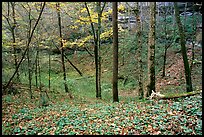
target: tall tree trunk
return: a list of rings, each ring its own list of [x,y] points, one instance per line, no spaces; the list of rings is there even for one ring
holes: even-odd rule
[[[37,89],[38,87],[38,75],[37,77],[38,73],[38,65],[39,51],[39,42],[37,42],[36,53],[35,66],[35,85]],[[37,40],[38,38],[38,30],[37,32]]]
[[[96,70],[95,75],[96,75],[96,82],[95,82],[96,83],[96,98],[99,98],[99,81],[98,81],[98,77],[100,76],[98,74],[99,71],[98,71],[98,47],[97,44],[96,45],[94,45],[94,55],[95,55],[95,70]],[[97,42],[96,42],[97,43]]]
[[[15,31],[17,23],[16,21],[15,10],[15,2],[11,2],[12,9],[13,23],[13,27],[11,29],[13,41],[13,45],[14,55],[15,67],[17,70],[17,59],[16,44]],[[19,71],[17,71],[17,81],[20,82],[20,78]]]
[[[61,23],[60,8],[60,3],[58,3],[60,2],[56,3],[56,7],[58,16],[58,21],[59,29],[60,37],[61,51],[61,55],[62,67],[64,79],[65,92],[67,92],[68,93],[70,98],[72,98],[72,96],[68,89],[68,86],[66,80],[66,72],[64,60],[64,55],[63,57],[64,53],[63,42],[62,41],[63,39],[62,38]]]
[[[29,86],[30,98],[32,99],[33,98],[32,91],[32,83],[31,68],[30,53],[30,48],[28,48],[27,53],[28,68],[28,76]],[[28,30],[29,28],[28,32],[28,36],[27,37],[29,42],[29,39],[31,31],[31,26],[32,28],[31,23],[32,23],[31,18],[31,10],[29,7],[29,26]]]
[[[95,31],[93,23],[91,19],[90,11],[89,10],[86,1],[85,3],[85,7],[87,11],[89,17],[89,21],[90,21],[93,34],[94,38],[94,50],[95,64],[95,71],[96,69],[95,73],[96,79],[95,77],[96,91],[96,98],[99,98],[99,86],[98,75],[99,77],[98,72],[99,72],[98,69],[98,48],[97,43],[98,45],[97,39],[98,39],[96,34]]]
[[[100,54],[101,42],[100,36],[101,32],[101,13],[102,15],[101,8],[101,2],[97,2],[97,6],[98,16],[98,34],[97,32],[98,36],[97,35],[98,41],[97,39],[98,45],[97,43],[98,47],[98,87],[99,85],[98,90],[98,98],[102,99],[101,98],[101,54],[100,56],[101,52]]]
[[[174,2],[175,14],[175,16],[176,20],[180,35],[181,53],[182,52],[183,59],[185,72],[186,82],[186,88],[187,92],[189,92],[193,91],[192,83],[191,78],[191,73],[188,61],[186,50],[185,43],[186,43],[185,38],[184,29],[183,31],[183,26],[182,26],[179,14],[178,5],[177,7],[177,2]]]
[[[147,92],[145,96],[145,97],[149,97],[151,94],[153,89],[154,92],[156,92],[155,89],[155,32],[156,16],[156,2],[150,2],[150,22],[149,31],[148,48],[148,70],[147,87]]]
[[[113,33],[113,75],[112,84],[113,98],[113,102],[119,102],[118,93],[118,23],[117,21],[118,17],[117,10],[118,12],[117,6],[117,2],[113,2],[112,4],[113,12],[112,14],[113,18],[112,16],[113,21],[112,19]]]
[[[38,50],[36,54],[35,65],[35,87],[38,88],[38,78],[37,73],[38,75],[38,69],[37,71],[38,67],[37,65],[38,55]]]
[[[28,68],[28,74],[29,88],[30,98],[32,99],[33,98],[32,91],[32,80],[31,71],[31,67],[30,56],[29,58],[30,54],[29,55],[30,52],[28,48],[27,54]]]
[[[15,71],[9,80],[4,88],[4,90],[6,90],[10,84],[16,74],[17,73],[20,66],[23,61],[23,59],[24,59],[28,49],[31,41],[32,39],[32,37],[37,26],[43,12],[45,6],[45,2],[44,2],[41,10],[37,20],[33,29],[32,30],[32,31],[27,44],[26,47],[25,51],[24,52],[20,61],[19,62]]]
[[[136,7],[135,11],[137,22],[137,31],[136,29],[137,37],[138,52],[138,56],[135,55],[135,56],[139,63],[139,69],[138,67],[139,75],[139,81],[138,79],[139,85],[139,98],[142,99],[144,95],[143,86],[143,72],[142,57],[142,35],[141,26],[141,22],[139,8],[139,2],[136,2]]]

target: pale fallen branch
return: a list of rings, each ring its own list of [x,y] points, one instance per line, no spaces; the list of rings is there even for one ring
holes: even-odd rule
[[[152,89],[152,92],[149,98],[150,99],[157,98],[161,98],[166,96],[162,94],[159,93],[161,92],[154,92]]]
[[[198,91],[195,91],[186,93],[171,95],[166,95],[160,94],[160,92],[157,93],[153,91],[152,92],[151,97],[150,95],[149,99],[170,99],[184,97],[192,96],[198,94],[202,93],[202,90]]]

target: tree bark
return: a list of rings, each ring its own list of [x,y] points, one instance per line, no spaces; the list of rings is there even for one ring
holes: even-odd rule
[[[113,73],[112,86],[113,98],[113,102],[119,102],[118,93],[118,28],[117,15],[118,17],[117,12],[117,2],[113,2],[112,4],[113,12],[112,14],[113,18],[112,16],[113,21],[112,19],[113,33]]]
[[[101,98],[101,55],[100,51],[101,45],[101,41],[100,37],[101,31],[101,13],[102,15],[101,8],[101,2],[97,2],[97,6],[98,16],[98,33],[96,34],[98,34],[97,38],[99,39],[97,39],[98,45],[97,43],[98,49],[98,74],[99,72],[98,77],[98,98],[102,99]]]
[[[38,56],[38,52],[40,51],[37,50],[35,62],[35,85],[37,89],[38,87],[38,75],[37,77],[38,69],[37,71],[38,67],[37,64]]]
[[[136,2],[136,9],[134,11],[136,16],[137,24],[137,31],[136,29],[137,38],[138,52],[138,56],[135,55],[136,59],[137,59],[139,64],[138,63],[139,67],[138,69],[139,73],[139,81],[138,79],[139,85],[139,98],[142,99],[144,95],[143,86],[143,72],[142,57],[142,36],[141,23],[141,19],[139,13],[140,13],[139,10],[139,2]]]
[[[177,24],[179,30],[180,38],[181,50],[183,59],[185,72],[186,82],[186,88],[187,92],[189,92],[193,91],[192,83],[191,78],[191,73],[188,61],[186,50],[185,43],[186,45],[184,30],[183,31],[183,26],[182,26],[179,14],[179,11],[177,6],[177,2],[174,2],[175,14],[175,16]]]
[[[31,63],[30,58],[30,49],[28,46],[27,54],[28,68],[28,76],[29,86],[30,98],[32,99],[33,98],[32,91],[32,80],[31,69],[31,65],[30,61]],[[32,25],[31,27],[32,23],[31,16],[31,10],[29,6],[29,12],[28,10],[29,17],[28,15],[29,21],[28,36],[27,37],[29,42],[30,32],[31,34],[31,29]]]
[[[145,96],[145,97],[149,97],[151,94],[153,89],[154,92],[156,92],[155,89],[155,32],[156,16],[156,2],[150,2],[150,22],[149,31],[148,48],[148,70],[147,87],[147,92]]]
[[[35,66],[35,76],[36,88],[38,88],[38,75],[37,77],[38,73],[38,69],[39,63],[38,65],[39,57],[39,42],[37,42],[36,53]]]
[[[98,42],[97,39],[98,41],[97,35],[96,35],[93,23],[91,19],[90,11],[89,10],[86,1],[85,3],[85,7],[87,11],[89,17],[89,21],[90,21],[93,34],[94,38],[94,49],[95,63],[95,70],[96,70],[95,74],[96,78],[95,79],[96,83],[95,81],[96,85],[96,98],[99,98],[99,82],[98,78],[99,76],[98,61],[98,45],[97,47]]]
[[[71,94],[68,89],[68,86],[66,80],[67,82],[66,77],[66,72],[64,60],[64,55],[63,57],[64,53],[63,43],[62,40],[63,40],[62,37],[61,22],[60,9],[60,3],[59,2],[57,3],[56,4],[57,13],[58,17],[58,21],[59,31],[60,37],[61,51],[61,56],[62,64],[63,76],[64,80],[65,92],[67,92],[68,93],[70,98],[72,98]]]

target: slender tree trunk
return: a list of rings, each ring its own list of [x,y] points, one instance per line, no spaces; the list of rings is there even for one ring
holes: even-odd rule
[[[98,69],[98,48],[97,43],[98,45],[97,39],[98,39],[96,35],[93,23],[91,19],[91,17],[86,1],[85,3],[85,7],[87,11],[89,17],[89,21],[90,21],[93,34],[94,38],[94,50],[95,64],[95,70],[96,70],[95,74],[96,78],[95,77],[96,83],[95,81],[96,85],[96,98],[99,98],[99,86],[98,75],[99,77],[98,72],[99,72]]]
[[[66,82],[66,72],[64,60],[64,55],[63,57],[64,53],[63,42],[62,41],[63,39],[62,38],[61,23],[60,8],[60,4],[59,1],[56,5],[58,16],[58,21],[59,29],[60,37],[61,49],[61,53],[62,67],[64,79],[65,92],[67,92],[68,93],[70,98],[72,98],[71,94],[68,89],[68,86]]]
[[[21,59],[18,64],[16,69],[12,76],[9,80],[4,88],[4,90],[6,90],[10,84],[16,74],[17,73],[20,66],[23,61],[23,59],[24,59],[28,49],[31,41],[32,39],[32,37],[37,26],[43,12],[45,6],[45,2],[44,2],[41,10],[38,18],[32,31],[27,44],[26,47],[26,48],[23,54]]]
[[[118,19],[117,10],[118,12],[117,7],[117,2],[112,2],[113,13],[112,14],[113,18],[112,16],[113,21],[112,19],[113,33],[113,75],[112,84],[113,98],[113,102],[119,102],[118,93],[118,26],[117,17]]]
[[[145,97],[149,97],[151,94],[153,89],[154,92],[156,92],[155,89],[155,32],[156,16],[156,2],[150,2],[150,21],[149,32],[148,49],[148,70],[147,87],[147,92],[145,96]]]
[[[11,2],[12,9],[13,23],[13,27],[11,29],[13,41],[13,45],[14,55],[15,67],[17,70],[17,59],[16,44],[15,31],[17,23],[16,21],[15,10],[15,2]],[[19,71],[17,71],[17,81],[20,82],[20,78]]]
[[[96,73],[95,71],[96,79],[96,98],[99,98],[99,87],[98,74],[98,48],[97,43],[94,47],[95,63],[95,65]]]
[[[101,42],[100,36],[101,32],[101,13],[102,15],[101,10],[101,2],[97,2],[98,17],[98,31],[97,35],[98,33],[97,39],[98,37],[97,43],[98,41],[98,74],[99,72],[98,77],[98,87],[99,85],[98,90],[98,98],[102,99],[101,98],[101,54],[100,56],[101,52],[100,54]]]
[[[38,47],[39,43],[40,42],[37,42],[36,53],[35,66],[35,83],[36,81],[35,85],[36,83],[36,88],[38,88],[38,75],[37,77],[38,73],[38,65],[39,51],[39,45]],[[38,37],[38,30],[37,32],[37,39]]]
[[[28,76],[29,86],[30,98],[32,99],[33,98],[32,91],[32,81],[31,83],[32,80],[31,73],[31,69],[30,56],[29,58],[30,54],[29,55],[30,52],[28,48],[27,54],[28,68]]]
[[[38,70],[37,64],[38,54],[38,50],[36,54],[35,67],[35,85],[37,89],[38,87],[38,76],[37,75],[38,73],[37,68]]]
[[[139,74],[139,78],[138,83],[139,81],[139,98],[142,99],[144,95],[143,86],[143,73],[142,58],[142,36],[141,25],[141,21],[139,13],[140,13],[139,10],[139,2],[136,2],[136,7],[135,11],[137,22],[137,38],[138,52],[138,56],[135,55],[135,56],[139,63],[139,69],[138,67]]]
[[[175,14],[175,16],[176,20],[180,35],[181,53],[182,52],[183,59],[185,72],[186,82],[186,88],[187,92],[189,92],[193,91],[192,83],[191,78],[191,73],[188,61],[186,50],[185,43],[186,43],[185,40],[185,36],[182,24],[181,23],[181,22],[178,9],[177,4],[177,2],[174,2]]]
[[[38,75],[37,77],[38,73],[38,67],[39,53],[39,49],[37,45],[37,48],[36,59],[35,63],[36,63],[35,73],[36,87],[37,89],[38,87]]]
[[[28,46],[27,54],[28,68],[28,76],[29,86],[30,98],[32,99],[33,98],[32,91],[32,83],[31,68],[30,53],[30,49]],[[28,42],[29,40],[29,39],[31,31],[31,26],[32,28],[31,23],[32,23],[31,18],[31,9],[29,9],[29,23],[28,38]]]

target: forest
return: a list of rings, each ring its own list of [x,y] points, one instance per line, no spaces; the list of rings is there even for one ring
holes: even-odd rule
[[[2,2],[2,135],[202,135],[202,2]]]

